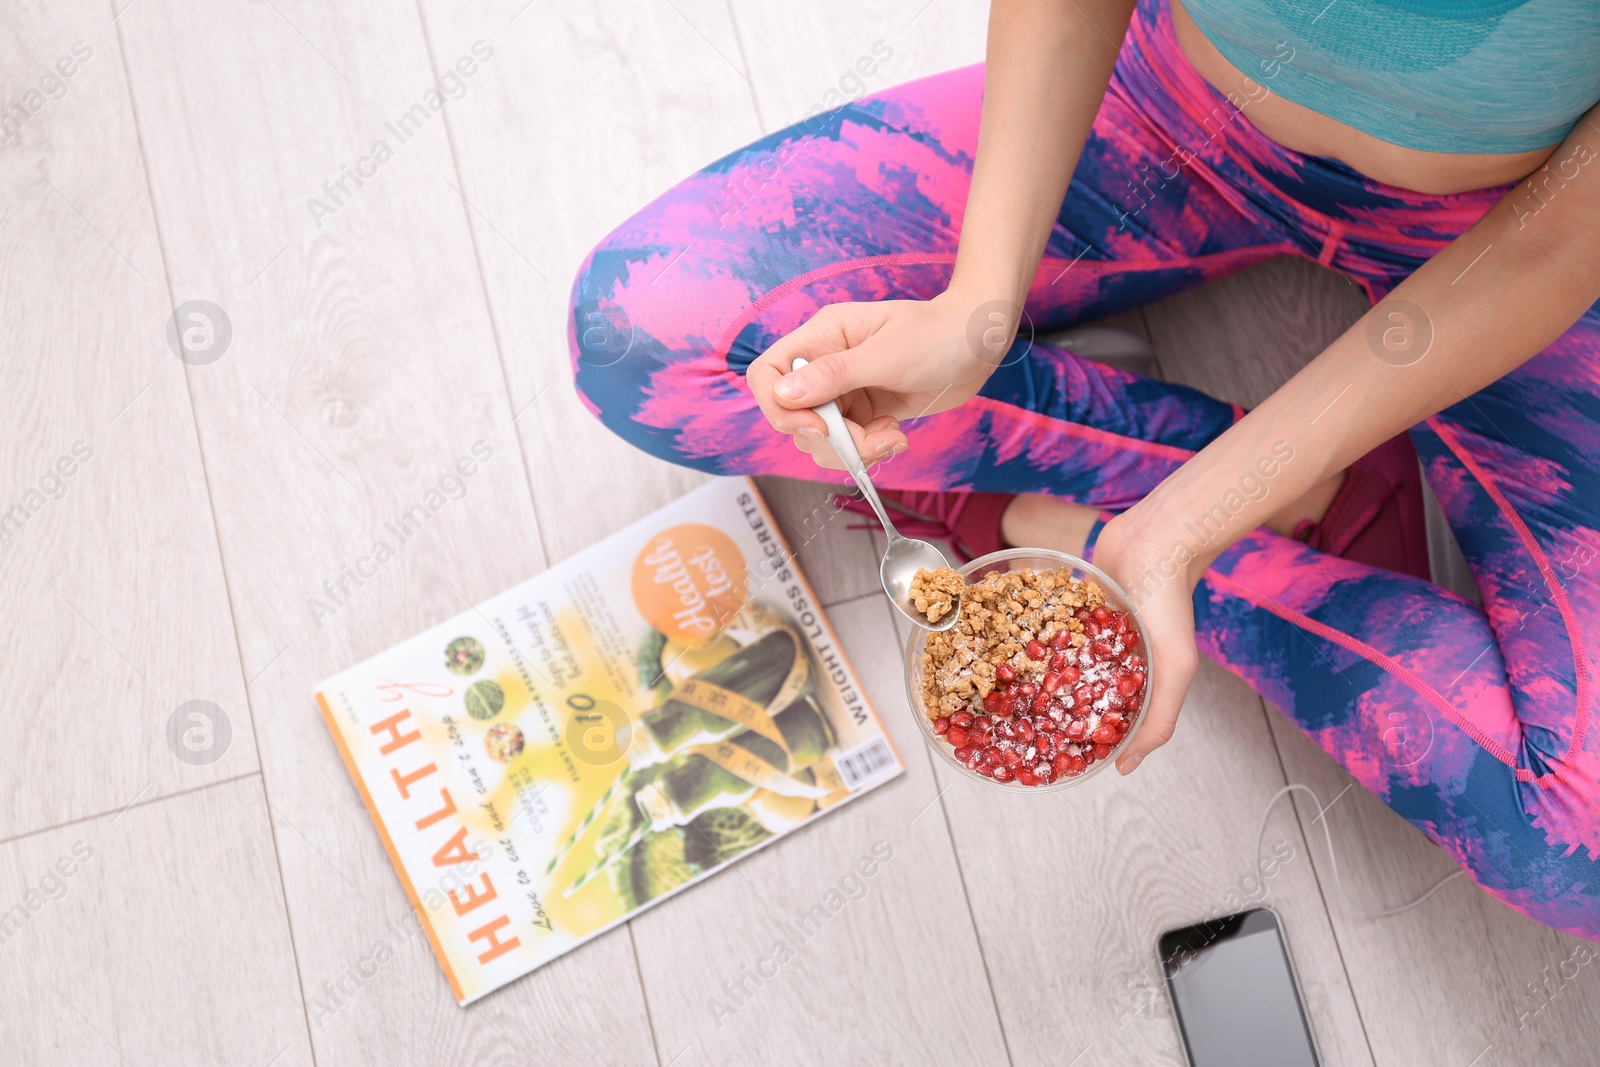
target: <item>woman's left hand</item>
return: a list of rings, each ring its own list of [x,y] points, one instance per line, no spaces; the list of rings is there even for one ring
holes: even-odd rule
[[[1119,772],[1129,775],[1149,753],[1170,740],[1186,693],[1197,671],[1199,659],[1195,638],[1192,594],[1201,572],[1177,561],[1192,555],[1179,537],[1163,535],[1158,504],[1148,499],[1107,523],[1095,545],[1093,561],[1122,587],[1138,610],[1143,626],[1152,687],[1149,707],[1132,743],[1117,761]]]

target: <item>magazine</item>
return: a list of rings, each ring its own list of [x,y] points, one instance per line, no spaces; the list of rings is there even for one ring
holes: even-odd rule
[[[902,771],[902,764],[755,485],[745,478],[719,478],[559,565],[319,685],[315,697],[459,1004],[466,1005]]]

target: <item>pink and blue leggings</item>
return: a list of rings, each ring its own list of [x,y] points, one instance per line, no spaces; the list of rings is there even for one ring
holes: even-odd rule
[[[1600,304],[1539,356],[1409,432],[1484,596],[1483,609],[1430,583],[1340,559],[1260,529],[1223,553],[1194,597],[1200,648],[1290,715],[1334,760],[1450,854],[1493,896],[1553,928],[1600,940],[1600,731],[1590,729],[1594,700],[1591,645],[1600,646]],[[755,356],[829,302],[934,297],[948,284],[979,130],[983,69],[973,67],[909,83],[775,133],[704,168],[624,223],[589,256],[575,282],[570,331],[578,393],[607,427],[651,454],[708,472],[818,478],[819,470],[765,423],[742,375]],[[1142,0],[1026,303],[1036,332],[1059,330],[1146,303],[1275,256],[1300,255],[1341,271],[1377,300],[1473,223],[1506,189],[1429,197],[1375,183],[1333,161],[1299,155],[1270,142],[1191,69],[1175,45],[1165,3]],[[1113,511],[1125,509],[1239,417],[1239,409],[1193,390],[1108,368],[1046,344],[1021,341],[974,401],[906,425],[912,447],[883,468],[883,483],[909,489],[1044,493]]]

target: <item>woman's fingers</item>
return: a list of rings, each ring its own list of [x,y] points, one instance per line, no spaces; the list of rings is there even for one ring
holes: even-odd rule
[[[848,346],[848,337],[841,321],[840,305],[826,305],[800,326],[774,343],[747,368],[746,379],[766,419],[782,433],[793,434],[803,425],[825,432],[824,422],[806,406],[786,405],[779,401],[774,391],[778,383],[790,374],[793,361],[798,356],[810,361],[820,359]]]
[[[809,409],[838,398],[849,391],[872,384],[861,379],[864,353],[874,343],[869,339],[860,345],[810,357],[806,367],[782,375],[773,383],[772,390],[778,404],[789,409],[800,408]]]
[[[1150,656],[1153,667],[1151,678],[1153,687],[1144,722],[1129,747],[1116,761],[1119,772],[1125,775],[1132,773],[1147,755],[1167,742],[1171,737],[1188,688],[1198,668],[1198,655],[1191,630],[1189,636],[1147,633],[1146,637],[1151,639]]]
[[[864,427],[846,418],[846,423],[862,459],[870,467],[905,449],[907,442],[897,420],[889,416],[883,416],[872,420]],[[801,427],[793,437],[797,448],[811,456],[818,465],[826,469],[843,470],[845,466],[828,440],[826,433],[809,427]]]
[[[824,429],[819,417],[815,417],[810,409],[850,391],[872,384],[862,380],[863,359],[890,311],[890,303],[845,303],[824,306],[808,321],[773,344],[749,368],[745,376],[767,420],[781,432],[793,434],[802,424]],[[792,369],[795,358],[804,357],[810,365],[799,371]]]

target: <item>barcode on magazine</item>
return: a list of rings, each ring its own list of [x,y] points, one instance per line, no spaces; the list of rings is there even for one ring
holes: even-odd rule
[[[835,759],[835,764],[844,783],[852,792],[879,775],[883,771],[895,765],[895,761],[889,746],[883,738],[875,738],[840,755]]]

